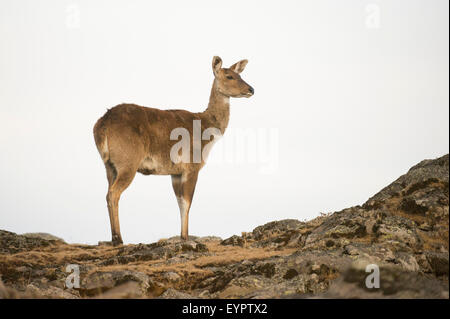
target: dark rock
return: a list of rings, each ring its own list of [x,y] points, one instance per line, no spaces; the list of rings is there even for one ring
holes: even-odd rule
[[[427,207],[420,205],[419,206],[413,198],[404,198],[401,203],[400,205],[400,209],[407,213],[425,215],[428,209]]]
[[[24,233],[23,236],[30,238],[37,238],[45,240],[61,241],[60,242],[64,243],[66,242],[62,239],[56,236],[52,235],[48,233]]]
[[[409,169],[408,174],[403,175],[369,199],[366,203],[377,200],[384,199],[391,197],[393,193],[399,193],[406,188],[411,187],[417,184],[424,183],[428,180],[433,179],[440,180],[448,184],[449,178],[449,154],[448,154],[434,160],[425,160]]]
[[[389,299],[396,298],[448,298],[448,283],[444,284],[437,279],[415,272],[409,272],[393,266],[380,267],[380,288],[368,288],[366,285],[366,279],[369,274],[365,270],[358,267],[351,267],[338,279],[331,285],[328,291],[315,297],[316,298],[389,298]]]
[[[79,290],[82,296],[94,296],[105,292],[117,286],[131,281],[139,284],[142,294],[144,295],[150,292],[159,295],[164,289],[161,285],[151,280],[145,273],[132,271],[113,271],[109,272],[95,272],[89,275],[82,280]]]
[[[243,247],[244,245],[244,240],[240,237],[236,235],[231,236],[231,237],[224,240],[219,244],[223,245],[227,245],[238,246]]]
[[[254,267],[254,273],[263,275],[264,276],[268,278],[270,278],[274,276],[275,272],[275,264],[270,262],[269,263],[265,262],[258,262]]]
[[[22,235],[18,235],[14,233],[2,230],[0,230],[0,253],[15,253],[23,251],[31,250],[40,247],[46,247],[54,244],[58,241],[44,239],[37,237],[29,237]]]
[[[292,269],[288,269],[283,277],[284,279],[288,279],[288,280],[293,278],[299,274],[297,271],[297,270],[290,268]]]
[[[134,299],[146,297],[145,296],[142,291],[140,284],[134,281],[129,281],[119,285],[110,289],[105,292],[98,295],[94,296],[95,299]]]
[[[169,288],[162,294],[157,298],[162,299],[198,299],[198,297],[196,297],[190,294],[171,288]]]
[[[437,276],[449,275],[449,253],[429,252],[427,252],[426,255],[427,260],[433,271],[436,275]]]

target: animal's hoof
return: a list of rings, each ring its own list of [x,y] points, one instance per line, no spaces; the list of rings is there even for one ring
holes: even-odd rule
[[[123,244],[123,242],[121,241],[99,241],[98,244],[100,246],[118,246]]]
[[[123,243],[122,239],[118,238],[113,238],[113,240],[111,241],[99,241],[98,244],[100,246],[115,246],[122,245]]]
[[[123,242],[120,236],[113,236],[112,239],[112,245],[115,246],[122,245],[123,243]]]

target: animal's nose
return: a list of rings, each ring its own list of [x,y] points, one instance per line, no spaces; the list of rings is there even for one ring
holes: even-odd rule
[[[249,92],[252,94],[254,94],[254,89],[251,87],[249,87]]]

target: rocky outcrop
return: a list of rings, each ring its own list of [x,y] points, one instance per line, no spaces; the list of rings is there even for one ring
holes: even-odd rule
[[[93,246],[68,244],[57,238],[41,236],[20,235],[0,230],[0,272],[2,279],[0,283],[0,298],[272,298],[448,298],[449,255],[448,251],[449,229],[449,156],[445,155],[439,159],[422,161],[360,206],[351,207],[335,213],[324,214],[306,223],[293,219],[270,222],[240,236],[235,235],[224,240],[217,237],[191,237],[187,242],[176,237],[149,244],[114,246],[103,245]],[[373,267],[379,271],[379,288],[367,284],[368,277],[376,272]],[[79,286],[74,284],[74,266],[79,272]]]
[[[50,238],[44,239],[38,236],[18,235],[14,233],[2,230],[0,230],[0,254],[6,254],[15,253],[23,251],[31,250],[35,248],[42,247],[51,246],[57,244],[58,240],[48,239]]]
[[[64,242],[64,240],[56,236],[52,235],[48,233],[24,233],[23,236],[30,238],[38,238],[46,240],[55,241],[59,241]]]

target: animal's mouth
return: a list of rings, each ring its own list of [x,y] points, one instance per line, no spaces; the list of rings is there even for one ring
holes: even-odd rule
[[[232,96],[230,97],[239,98],[245,97],[248,98],[254,95],[254,93],[248,92],[246,93],[241,93],[237,95]]]
[[[247,97],[247,98],[252,96],[255,94],[251,92],[244,92],[246,93],[241,93],[238,95],[234,97]]]

